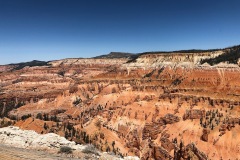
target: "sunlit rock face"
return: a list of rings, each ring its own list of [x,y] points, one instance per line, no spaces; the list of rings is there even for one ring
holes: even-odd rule
[[[26,130],[33,130],[39,133],[55,133],[79,144],[91,143],[102,151],[113,152],[118,155],[125,156],[137,156],[142,159],[233,159],[240,158],[240,139],[239,135],[240,127],[239,113],[240,99],[240,72],[238,56],[239,48],[229,48],[223,50],[163,53],[147,53],[127,58],[68,59],[53,61],[44,66],[25,67],[21,69],[13,69],[0,73],[0,113],[2,117],[9,117],[1,125],[5,126],[12,124]],[[231,58],[232,52],[236,53],[235,59]]]

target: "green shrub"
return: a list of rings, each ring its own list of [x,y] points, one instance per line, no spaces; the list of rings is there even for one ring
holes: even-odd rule
[[[72,153],[72,148],[67,146],[63,146],[61,147],[60,148],[59,154],[60,153],[64,153],[68,154]]]
[[[98,150],[92,145],[87,145],[86,147],[82,152],[86,154],[92,154],[99,155]]]

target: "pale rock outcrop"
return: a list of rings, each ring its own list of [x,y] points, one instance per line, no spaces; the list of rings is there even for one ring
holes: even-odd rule
[[[0,143],[3,144],[19,148],[44,149],[57,149],[63,146],[67,146],[72,148],[73,149],[78,151],[82,151],[86,149],[87,145],[76,145],[76,143],[71,141],[69,141],[65,138],[53,133],[43,134],[44,135],[39,134],[34,131],[30,130],[22,130],[18,127],[10,126],[8,127],[0,128]],[[99,152],[100,157],[107,158],[107,157],[114,160],[139,160],[139,158],[137,157],[128,156],[123,158],[119,158],[115,156],[107,154],[106,152],[102,153]]]
[[[22,130],[17,127],[10,126],[10,127],[1,128],[0,131],[0,143],[8,145],[10,145],[21,148],[29,148],[48,149],[56,149],[61,147],[62,146],[68,146],[74,149],[82,150],[85,149],[85,146],[81,145],[76,145],[75,142],[72,142],[65,139],[65,138],[53,133],[44,134],[44,135],[39,134],[34,131],[28,130]]]

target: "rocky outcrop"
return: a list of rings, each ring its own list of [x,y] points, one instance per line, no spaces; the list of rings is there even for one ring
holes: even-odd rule
[[[85,149],[85,146],[80,145],[76,145],[75,142],[72,142],[65,139],[65,138],[53,133],[50,133],[42,135],[39,134],[34,131],[28,130],[22,130],[17,127],[10,127],[1,128],[0,131],[0,142],[3,144],[10,145],[21,148],[27,148],[46,149],[57,149],[61,147],[62,146],[67,146],[77,150],[81,150]]]
[[[172,160],[173,158],[169,153],[168,151],[161,147],[154,147],[153,152],[153,158],[156,160]]]
[[[114,65],[120,65],[124,63],[128,60],[127,58],[111,59],[100,59],[102,58],[96,59],[91,58],[87,59],[79,59],[75,58],[77,59],[71,58],[73,59],[66,59],[54,61],[49,62],[49,64],[50,64],[55,67],[59,66],[63,66],[80,65],[86,65],[92,67],[96,66],[97,65],[105,66]]]
[[[174,151],[174,160],[181,160],[179,159],[184,160],[193,159],[204,160],[208,160],[208,157],[202,152],[198,149],[194,143],[191,143],[186,146],[185,146],[183,142],[181,140],[179,147],[176,147]]]
[[[210,132],[208,129],[204,128],[202,132],[203,132],[201,137],[201,141],[202,140],[206,142],[208,142],[208,135]]]
[[[0,72],[6,72],[11,70],[16,66],[12,65],[0,65]]]
[[[183,117],[183,120],[192,119],[198,119],[202,118],[205,114],[205,111],[203,110],[191,109],[193,110],[186,110],[186,112]]]
[[[143,141],[144,140],[150,138],[153,140],[155,140],[158,136],[159,132],[160,134],[164,128],[165,127],[161,125],[164,125],[160,123],[148,123],[146,124],[145,125],[143,129],[142,136]]]
[[[202,152],[198,149],[194,143],[190,143],[192,144],[189,144],[185,147],[190,150],[197,156],[199,160],[208,160],[208,157]]]
[[[159,123],[163,123],[164,125],[168,124],[172,124],[180,121],[180,118],[178,116],[171,114],[166,114],[166,115],[158,120]]]
[[[141,146],[140,142],[140,138],[138,133],[136,129],[132,131],[129,133],[129,142],[126,143],[128,144],[126,144],[128,148],[138,148],[136,149],[140,150],[140,144]]]
[[[169,139],[165,138],[161,138],[160,140],[161,144],[161,146],[169,152],[173,150],[175,147],[174,143],[172,143]]]

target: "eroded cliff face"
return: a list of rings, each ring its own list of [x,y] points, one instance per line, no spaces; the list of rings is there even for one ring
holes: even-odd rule
[[[49,66],[33,67],[28,67],[10,72],[0,73],[0,114],[15,121],[15,125],[23,129],[34,130],[39,133],[46,133],[53,132],[81,144],[91,143],[103,151],[110,151],[123,156],[135,155],[143,159],[231,159],[240,158],[240,151],[239,147],[240,139],[239,135],[240,127],[239,109],[240,105],[240,67],[236,64],[220,64],[212,66],[200,63],[203,59],[212,58],[224,54],[224,50],[211,52],[195,53],[152,54],[143,54],[131,62],[127,59],[68,59],[50,62]],[[2,124],[7,125],[6,121]]]
[[[164,66],[178,67],[180,66],[184,67],[188,67],[192,68],[196,66],[201,64],[201,61],[205,59],[214,58],[226,52],[222,50],[218,50],[220,51],[205,52],[195,53],[159,53],[145,54],[141,55],[135,60],[131,63],[130,63],[123,65],[124,67],[131,68],[142,68],[146,69],[151,68],[156,68]]]

